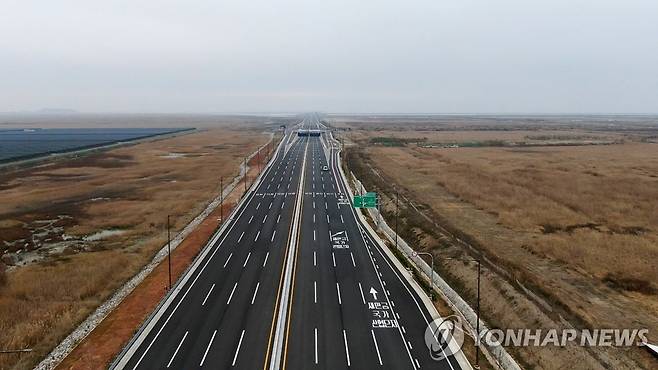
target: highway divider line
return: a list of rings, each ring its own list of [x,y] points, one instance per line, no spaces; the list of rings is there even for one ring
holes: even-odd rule
[[[298,253],[298,248],[296,248],[294,259],[294,267],[293,271],[291,292],[289,302],[289,307],[286,322],[285,344],[283,350],[283,369],[285,369],[287,364],[287,355],[288,341],[290,328],[290,324],[292,320],[292,311],[294,299],[297,265],[298,261],[297,257]],[[302,210],[300,213],[299,231],[297,235],[297,246],[301,238],[301,218],[303,214],[303,198],[302,196],[300,209]],[[317,289],[314,293],[316,304],[317,302]],[[315,282],[314,283],[314,288],[316,289]]]
[[[289,228],[288,236],[283,257],[280,277],[274,309],[272,315],[271,325],[263,368],[265,370],[268,368],[272,347],[272,340],[276,326],[277,312],[281,301],[281,292],[284,282],[284,274],[283,272],[288,260],[288,250],[292,239],[294,222],[291,222]],[[294,211],[297,209],[297,204],[300,199],[301,192],[298,191],[293,204]],[[293,219],[295,214],[293,210]],[[302,179],[300,179],[301,184]],[[282,207],[283,208],[283,202]]]
[[[281,292],[281,304],[278,308],[276,330],[272,347],[272,354],[270,361],[269,370],[279,370],[281,365],[283,346],[287,346],[287,342],[284,343],[285,339],[285,334],[288,330],[287,321],[291,307],[291,300],[292,296],[291,291],[294,284],[294,273],[296,269],[297,246],[301,232],[301,221],[306,167],[308,147],[308,139],[306,142],[302,164],[301,173],[298,189],[294,215],[293,220],[293,234],[290,239],[287,253],[288,257],[286,261],[284,283]]]
[[[247,196],[242,197],[238,204],[232,211],[229,216],[206,245],[188,268],[178,280],[174,286],[142,325],[137,333],[117,356],[110,366],[109,369],[123,369],[164,313],[167,310],[183,287],[201,264],[216,244],[218,239],[223,235],[224,237],[215,250],[219,248],[236,223],[235,221],[246,209],[245,205],[253,198],[254,191],[261,182],[262,178],[270,171],[274,163],[276,162],[285,142],[285,136],[277,147],[266,167],[257,178],[252,185]]]

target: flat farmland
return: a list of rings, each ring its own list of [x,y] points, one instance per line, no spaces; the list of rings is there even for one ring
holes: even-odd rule
[[[658,162],[658,144],[651,142],[657,133],[656,125],[645,121],[614,129],[594,121],[571,126],[566,120],[524,123],[520,118],[506,124],[475,118],[469,123],[468,118],[407,121],[402,118],[359,121],[354,118],[334,118],[333,125],[345,130],[341,135],[348,143],[349,167],[372,188],[384,193],[384,215],[393,220],[394,183],[403,196],[402,235],[420,249],[433,252],[439,265],[438,269],[473,305],[474,301],[474,265],[457,260],[472,257],[486,258],[482,302],[486,320],[494,327],[519,328],[563,327],[566,322],[575,327],[649,328],[651,334],[658,330],[658,285]],[[641,349],[510,348],[522,364],[532,367],[567,367],[577,362],[584,368],[649,368],[652,358]],[[451,242],[432,222],[470,242],[476,251],[467,250]],[[430,218],[430,224],[415,215],[416,210]],[[448,146],[456,143],[470,143],[470,147]],[[568,139],[568,145],[558,145]]]
[[[219,192],[219,178],[224,177],[225,186],[239,173],[239,166],[247,156],[269,140],[264,118],[205,122],[203,131],[40,164],[29,168],[4,170],[0,176],[0,238],[1,268],[4,272],[0,281],[0,345],[3,349],[33,348],[35,352],[19,355],[3,355],[0,359],[0,369],[30,368],[123,283],[143,267],[166,241],[166,218],[171,215],[173,234],[181,229],[207,206]]]

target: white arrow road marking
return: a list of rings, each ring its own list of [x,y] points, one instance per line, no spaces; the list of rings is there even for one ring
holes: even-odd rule
[[[374,300],[377,300],[377,296],[378,292],[373,288],[375,287],[371,287],[370,291],[368,292],[371,294],[372,294]]]
[[[334,234],[330,234],[332,238],[345,233],[345,231],[341,231],[339,232],[338,232]]]

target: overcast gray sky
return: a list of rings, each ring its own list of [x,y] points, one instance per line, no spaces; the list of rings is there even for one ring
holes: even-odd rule
[[[88,112],[262,112],[272,111],[492,113],[561,112],[658,113],[658,0],[297,0],[187,1],[0,0],[0,112],[47,108],[70,108]]]

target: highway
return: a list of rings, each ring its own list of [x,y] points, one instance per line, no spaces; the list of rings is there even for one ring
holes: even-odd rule
[[[296,130],[290,130],[257,184],[234,212],[221,233],[216,234],[188,274],[183,278],[114,364],[116,369],[186,369],[195,368],[228,369],[459,369],[457,362],[452,358],[438,362],[431,359],[424,341],[425,328],[432,319],[421,300],[358,219],[346,192],[346,185],[339,172],[338,147],[328,134],[319,137],[297,136]],[[316,115],[306,115],[295,129],[325,129]]]

